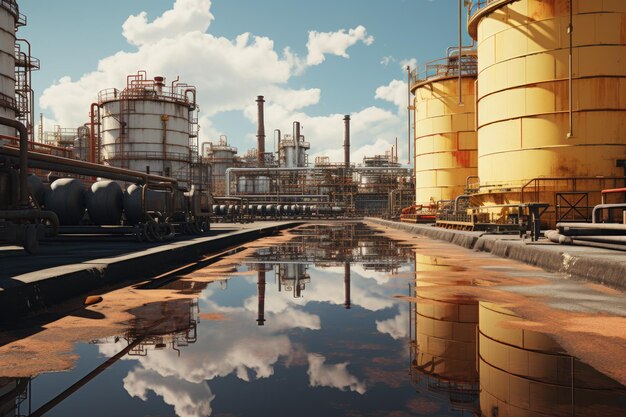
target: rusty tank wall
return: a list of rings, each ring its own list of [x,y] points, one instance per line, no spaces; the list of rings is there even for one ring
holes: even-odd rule
[[[15,85],[16,86],[15,64],[16,30],[19,17],[19,11],[18,6],[15,0],[0,1],[0,116],[15,120],[16,114]],[[12,136],[16,136],[15,129],[4,126],[0,126],[0,134]],[[0,146],[4,142],[0,137]]]
[[[514,416],[549,416],[553,417],[578,416],[617,416],[623,414],[623,390],[619,383],[601,374],[590,366],[569,355],[549,336],[523,327],[521,318],[511,311],[490,303],[480,301],[478,313],[479,317],[478,340],[478,366],[480,377],[480,408],[483,415]]]
[[[570,23],[569,0],[537,0],[497,1],[474,4],[468,23],[468,31],[477,40],[478,60],[478,172],[481,182],[482,202],[513,203],[519,200],[519,187],[535,177],[571,177],[624,176],[624,169],[619,162],[626,159],[626,31],[626,1],[573,1],[572,84],[572,128],[570,133],[570,97],[569,78],[570,36],[567,29]],[[557,192],[563,183],[555,182],[548,191]],[[543,199],[554,201],[554,195],[544,194]],[[590,182],[587,188],[595,187]]]
[[[458,78],[454,77],[437,78],[417,84],[413,90],[414,95],[415,119],[415,166],[416,204],[427,204],[441,200],[453,200],[456,196],[464,194],[467,176],[476,176],[478,159],[477,146],[477,135],[475,129],[475,77],[465,75],[462,79],[463,105],[459,104]]]

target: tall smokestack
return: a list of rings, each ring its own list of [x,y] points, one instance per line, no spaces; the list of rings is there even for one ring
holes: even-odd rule
[[[350,167],[350,116],[345,114],[344,121],[344,160],[346,169]]]
[[[344,266],[344,305],[345,309],[351,309],[351,276],[350,263],[345,261]]]
[[[257,138],[258,160],[258,166],[264,166],[265,142],[265,137],[264,114],[264,96],[258,96],[256,101],[258,108],[258,123]]]
[[[257,320],[258,326],[263,326],[265,322],[265,294],[266,278],[266,274],[264,269],[265,265],[261,265],[261,269],[258,272],[258,283],[257,281],[258,289],[258,313]]]

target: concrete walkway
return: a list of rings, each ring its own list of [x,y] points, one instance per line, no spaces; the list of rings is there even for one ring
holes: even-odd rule
[[[520,238],[516,235],[501,235],[487,234],[483,232],[472,232],[449,230],[435,227],[431,225],[420,225],[388,221],[374,218],[366,218],[366,221],[424,236],[434,239],[446,241],[468,249],[489,252],[494,255],[519,261],[542,268],[550,272],[562,273],[576,279],[580,279],[614,287],[626,291],[626,252],[581,246],[569,246],[556,244],[543,239],[538,242],[531,242]]]
[[[301,222],[288,221],[242,224],[222,224],[212,225],[212,231],[206,236],[194,238],[183,238],[159,244],[145,244],[126,239],[110,239],[99,237],[62,239],[42,244],[41,253],[36,255],[27,255],[21,248],[3,247],[0,251],[0,321],[10,321],[23,314],[43,309],[73,297],[104,287],[126,282],[145,280],[199,260],[209,255],[216,254],[283,229],[294,227]]]

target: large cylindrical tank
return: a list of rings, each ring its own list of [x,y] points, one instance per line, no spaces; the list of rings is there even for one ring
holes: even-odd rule
[[[459,97],[458,54],[427,64],[421,72],[417,73],[413,80],[412,91],[414,95],[415,119],[415,168],[416,200],[417,204],[427,204],[432,201],[453,200],[456,196],[464,194],[467,177],[476,175],[478,162],[477,139],[475,128],[475,100],[476,60],[474,51],[464,51],[461,55],[461,97]]]
[[[590,366],[567,354],[560,345],[547,335],[530,330],[520,325],[522,319],[511,311],[490,303],[481,302],[479,306],[479,324],[478,335],[481,415],[516,416],[549,416],[554,417],[577,416],[623,416],[625,400],[623,386],[617,382],[601,374]]]
[[[45,205],[46,209],[55,212],[59,219],[60,225],[78,225],[83,218],[86,207],[85,191],[83,185],[79,180],[70,178],[63,178],[55,180],[51,185],[50,191],[45,194]]]
[[[119,225],[121,220],[123,207],[123,193],[119,183],[112,181],[98,181],[92,185],[87,194],[87,208],[90,219],[97,225]]]
[[[15,85],[15,67],[16,27],[19,17],[19,10],[16,0],[8,0],[0,2],[0,116],[15,120],[16,114]],[[5,126],[0,126],[0,135],[16,136],[15,129]],[[3,139],[0,139],[0,145],[3,145]]]
[[[175,88],[164,87],[161,83],[162,79],[148,80],[142,79],[137,82],[130,81],[128,86],[122,91],[115,89],[104,90],[99,93],[99,103],[102,107],[101,159],[106,164],[154,174],[177,178],[181,184],[188,185],[191,159],[190,146],[191,131],[190,114],[195,108],[186,95],[182,94]]]
[[[519,0],[514,1],[484,2],[472,9],[468,23],[469,32],[477,40],[479,64],[478,77],[478,124],[479,174],[483,200],[501,203],[514,202],[517,197],[506,193],[537,177],[575,177],[624,176],[622,161],[626,159],[626,40],[625,32],[626,1],[550,0]],[[571,109],[569,84],[570,39],[568,28],[570,21],[570,2],[573,8],[572,72]],[[547,202],[554,202],[553,196],[545,198]],[[570,109],[573,125],[570,131]],[[558,192],[560,184],[553,186]]]

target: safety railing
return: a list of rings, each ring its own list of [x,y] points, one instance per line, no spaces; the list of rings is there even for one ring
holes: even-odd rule
[[[188,106],[193,104],[188,99],[186,95],[178,93],[178,90],[164,87],[158,92],[156,88],[148,87],[136,87],[134,88],[121,90],[113,88],[102,90],[98,93],[98,102],[101,104],[107,102],[118,100],[154,100],[165,101]]]
[[[441,78],[458,77],[459,73],[459,55],[454,55],[429,62],[411,72],[411,85]],[[477,57],[473,55],[461,55],[460,70],[461,76],[476,76],[478,72]]]
[[[115,149],[115,154],[108,156],[103,155],[102,159],[106,161],[123,160],[156,160],[160,161],[162,160],[182,162],[191,162],[191,157],[189,153],[183,153],[169,152],[165,153],[157,151],[135,152],[124,152],[123,154]],[[117,148],[119,144],[112,145]],[[103,145],[104,148],[107,148],[107,145]]]
[[[481,11],[487,7],[493,5],[500,3],[505,3],[513,0],[472,0],[469,4],[467,9],[468,13],[468,21],[474,17]]]

